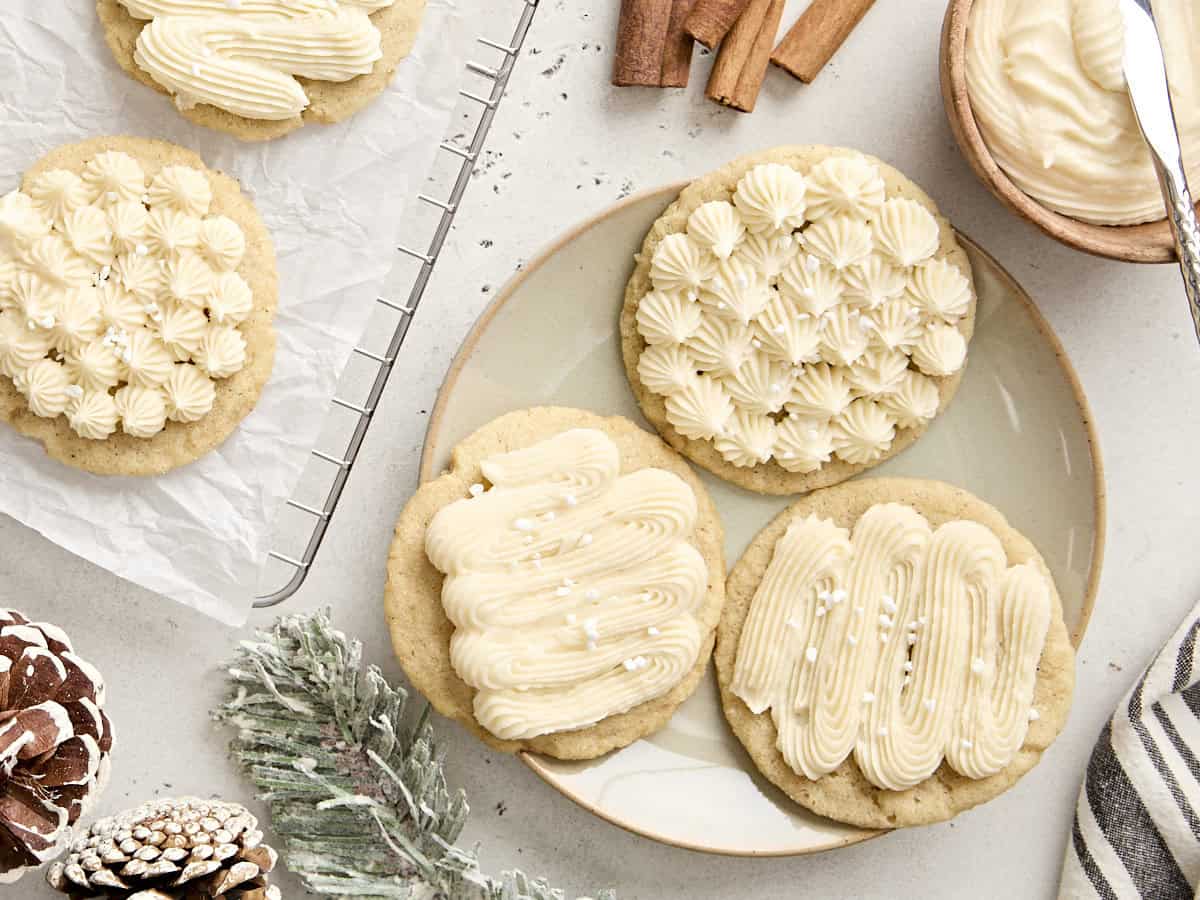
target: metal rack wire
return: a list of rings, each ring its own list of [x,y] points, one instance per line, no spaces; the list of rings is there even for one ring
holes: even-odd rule
[[[425,251],[405,246],[396,247],[400,255],[420,262],[404,303],[377,296],[374,302],[398,314],[386,351],[376,352],[360,345],[352,352],[376,366],[365,401],[358,403],[334,396],[332,404],[357,416],[343,454],[333,454],[314,448],[310,454],[324,465],[329,486],[321,505],[305,503],[293,496],[286,504],[292,515],[305,517],[308,536],[299,557],[271,549],[269,557],[292,569],[292,574],[280,588],[256,597],[254,608],[274,607],[294,594],[304,582],[323,541],[396,360],[407,335],[491,127],[514,66],[536,12],[538,0],[522,0],[520,13],[509,43],[500,43],[478,36],[477,43],[500,53],[503,60],[495,67],[469,61],[465,69],[491,83],[487,97],[462,87],[458,95],[479,110],[472,136],[465,146],[449,138],[440,144],[439,151],[457,158],[458,167],[448,199],[440,200],[423,192],[417,195],[417,200],[441,211]]]

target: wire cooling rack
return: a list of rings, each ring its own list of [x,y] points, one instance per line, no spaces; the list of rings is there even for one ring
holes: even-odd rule
[[[416,199],[434,212],[426,250],[415,249],[409,241],[397,247],[398,257],[385,284],[397,283],[397,290],[386,291],[393,298],[403,294],[403,283],[410,285],[404,302],[382,295],[374,301],[394,322],[385,348],[371,349],[364,339],[352,353],[373,368],[364,402],[351,402],[339,394],[332,399],[333,406],[351,414],[350,435],[340,454],[314,448],[303,480],[308,482],[310,473],[327,486],[323,501],[306,502],[294,494],[280,518],[292,520],[277,523],[276,533],[299,535],[295,543],[304,548],[296,555],[272,548],[269,555],[286,579],[281,588],[257,596],[254,608],[274,607],[294,594],[303,584],[321,546],[378,405],[479,158],[537,8],[538,0],[520,0],[519,14],[510,40],[506,44],[478,36],[476,43],[499,57],[496,66],[470,61],[465,66],[470,76],[484,85],[477,91],[462,87],[454,121],[460,125],[466,118],[475,127],[448,136],[439,146],[438,163],[451,158],[457,170],[449,173],[453,183],[446,200],[421,192]]]

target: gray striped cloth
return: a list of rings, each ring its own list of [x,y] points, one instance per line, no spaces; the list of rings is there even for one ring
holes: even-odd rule
[[[1105,898],[1109,900],[1193,900],[1200,877],[1200,718],[1200,661],[1197,657],[1200,610],[1197,606],[1139,679],[1102,732],[1089,761],[1067,848],[1060,891],[1060,898]]]

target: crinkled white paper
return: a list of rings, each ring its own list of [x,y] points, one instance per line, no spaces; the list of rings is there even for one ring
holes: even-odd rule
[[[93,136],[117,134],[162,138],[197,151],[209,166],[233,174],[256,203],[275,241],[280,279],[275,371],[254,411],[216,452],[162,477],[140,479],[91,476],[51,461],[37,444],[0,425],[0,509],[77,554],[125,578],[235,625],[245,620],[270,537],[272,519],[297,480],[319,430],[340,373],[371,312],[377,290],[391,266],[405,208],[428,170],[452,112],[467,45],[460,0],[429,0],[413,53],[401,63],[389,89],[356,116],[336,125],[310,125],[280,140],[250,144],[188,123],[175,112],[169,98],[134,81],[117,66],[108,49],[91,0],[4,0],[0,11],[0,195],[16,187],[23,170],[55,146]]]

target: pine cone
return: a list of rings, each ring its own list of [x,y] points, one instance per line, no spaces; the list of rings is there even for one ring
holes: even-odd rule
[[[73,844],[68,855],[49,869],[47,879],[52,887],[74,898],[105,898],[109,900],[205,900],[220,897],[226,900],[281,900],[279,888],[268,885],[267,875],[277,863],[277,853],[265,843],[256,818],[239,804],[190,798],[156,800],[115,816],[100,819]]]
[[[105,688],[100,674],[88,663],[75,656],[68,637],[56,626],[31,622],[17,612],[0,608],[0,884],[15,881],[28,869],[56,857],[70,836],[70,828],[94,801],[107,783],[112,738],[109,723],[103,712]]]

